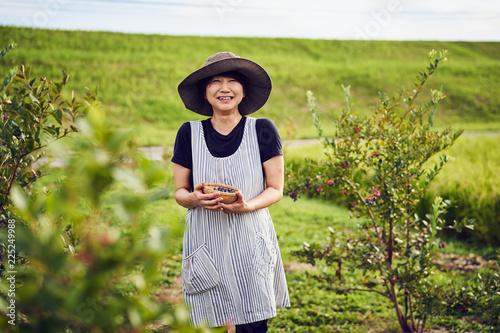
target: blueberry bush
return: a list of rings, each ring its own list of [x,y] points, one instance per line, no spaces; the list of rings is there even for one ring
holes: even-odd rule
[[[10,197],[10,192],[15,184],[21,186],[28,193],[30,189],[30,185],[41,177],[41,171],[34,166],[36,161],[43,157],[43,150],[51,143],[78,131],[73,122],[80,113],[85,113],[91,105],[96,104],[96,95],[90,90],[86,91],[85,104],[76,100],[76,98],[66,99],[62,97],[62,92],[69,79],[69,75],[63,71],[61,82],[56,82],[43,78],[30,78],[30,69],[22,65],[9,71],[0,86],[0,149],[1,153],[0,190],[0,219],[5,220],[13,216],[9,211]],[[2,57],[15,47],[12,43],[0,53]]]
[[[348,290],[375,292],[387,299],[393,306],[402,332],[423,332],[429,316],[435,316],[449,312],[451,304],[458,304],[458,294],[436,292],[436,290],[446,290],[446,286],[438,287],[432,280],[434,255],[445,245],[439,238],[438,231],[444,228],[454,229],[473,228],[472,221],[466,219],[449,224],[445,223],[442,217],[450,203],[438,197],[434,199],[430,215],[422,216],[417,215],[419,202],[433,180],[450,158],[443,152],[458,139],[463,131],[449,128],[439,131],[433,129],[433,123],[440,101],[445,97],[441,90],[431,90],[427,102],[418,105],[418,97],[424,93],[424,85],[440,65],[447,60],[447,51],[432,51],[429,55],[429,65],[417,75],[412,91],[402,90],[394,96],[379,92],[380,103],[369,117],[361,118],[353,110],[350,99],[350,87],[344,87],[346,105],[334,122],[335,138],[324,137],[313,92],[307,92],[308,103],[320,138],[324,146],[325,160],[321,161],[310,160],[299,170],[289,169],[287,173],[287,193],[296,201],[301,195],[327,197],[326,193],[330,191],[337,195],[341,195],[348,204],[353,217],[359,221],[359,230],[355,233],[348,233],[330,229],[331,234],[327,244],[305,244],[301,250],[295,251],[294,255],[314,265],[319,259],[335,269],[332,273],[324,274],[322,278],[332,281],[342,281],[346,269],[360,269],[371,283],[363,287],[344,287]],[[437,154],[441,154],[437,163],[430,163],[429,159]],[[494,275],[488,284],[494,285],[499,277]],[[483,285],[484,279],[478,282],[478,286]]]
[[[147,159],[136,150],[129,135],[111,127],[95,93],[88,89],[83,103],[74,98],[64,100],[62,92],[69,78],[64,72],[62,82],[54,82],[44,78],[31,78],[28,68],[21,66],[9,72],[0,91],[1,202],[0,235],[2,269],[0,273],[0,332],[131,332],[162,331],[177,332],[210,331],[206,329],[192,329],[186,309],[182,305],[174,306],[155,297],[154,288],[162,278],[162,263],[172,252],[173,225],[161,224],[154,219],[142,216],[147,206],[168,195],[164,165]],[[48,155],[61,157],[62,168],[49,167],[41,160],[39,154],[43,149]],[[62,144],[58,140],[71,135],[71,139]],[[0,54],[5,55],[12,45]]]

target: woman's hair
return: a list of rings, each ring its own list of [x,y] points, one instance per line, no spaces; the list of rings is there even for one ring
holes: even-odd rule
[[[228,71],[223,73],[208,77],[199,81],[198,86],[201,95],[205,97],[206,88],[208,84],[209,84],[213,77],[217,76],[228,77],[234,79],[240,83],[243,87],[243,91],[245,92],[247,83],[247,78],[242,74],[236,71]]]

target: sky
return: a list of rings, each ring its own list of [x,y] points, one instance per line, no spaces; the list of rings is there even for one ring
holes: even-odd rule
[[[67,30],[91,30],[170,35],[268,37],[284,37],[318,39],[364,40],[429,40],[452,41],[500,41],[500,1],[494,0],[308,0],[122,0],[0,0],[0,25],[17,26]]]

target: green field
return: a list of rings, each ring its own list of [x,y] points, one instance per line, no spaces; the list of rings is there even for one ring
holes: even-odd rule
[[[315,132],[306,103],[305,94],[307,90],[313,90],[326,120],[330,116],[330,111],[339,111],[343,104],[343,93],[341,85],[350,85],[355,109],[360,113],[366,113],[377,100],[378,91],[396,92],[403,87],[411,91],[415,75],[427,65],[427,53],[433,49],[449,49],[449,61],[433,77],[427,88],[443,88],[448,98],[443,101],[437,123],[441,127],[451,124],[470,130],[500,130],[500,97],[497,93],[500,81],[500,43],[466,42],[422,42],[310,40],[283,38],[229,38],[170,36],[91,32],[50,31],[8,27],[0,27],[0,46],[15,42],[18,47],[0,62],[0,70],[4,72],[14,65],[24,64],[32,66],[34,75],[58,80],[62,69],[71,75],[69,92],[73,88],[76,94],[84,94],[83,87],[99,88],[101,100],[109,116],[116,125],[133,131],[139,145],[171,145],[182,122],[200,118],[195,114],[186,110],[177,94],[177,84],[188,74],[202,65],[208,56],[219,51],[228,50],[256,61],[267,69],[273,80],[274,88],[269,102],[255,117],[269,117],[276,122],[284,139],[291,139],[315,137]]]
[[[325,244],[329,226],[337,230],[356,230],[359,220],[351,218],[347,209],[335,206],[325,201],[302,198],[295,202],[286,197],[282,201],[270,207],[286,272],[291,301],[291,308],[280,308],[277,316],[270,321],[269,332],[276,333],[312,333],[339,332],[374,333],[399,333],[399,328],[394,311],[386,300],[378,294],[362,292],[342,292],[337,289],[343,285],[336,283],[332,284],[316,280],[313,276],[327,272],[331,274],[333,269],[321,263],[315,267],[298,261],[290,252],[300,249],[304,242]],[[471,272],[466,270],[468,263],[481,256],[492,255],[492,248],[475,248],[459,242],[450,242],[439,260],[455,256],[456,269],[445,271],[436,270],[434,277],[439,284],[450,280],[465,281],[490,270],[493,265],[492,261],[482,265],[478,270]],[[165,295],[178,302],[182,299],[179,282],[181,269],[181,236],[179,235],[170,240],[178,250],[164,264],[165,279],[153,290],[155,294]],[[154,217],[157,223],[178,226],[183,224],[185,210],[176,205],[172,197],[152,204],[145,213],[146,218]],[[481,332],[482,327],[471,318],[464,320],[445,318],[432,318],[428,324],[427,330],[434,329],[438,332]],[[365,282],[360,271],[351,271],[346,268],[344,272],[344,284],[352,283],[361,288]],[[176,217],[180,223],[172,223],[172,216]]]
[[[69,32],[0,27],[0,48],[14,41],[17,45],[16,49],[0,60],[0,71],[4,73],[15,65],[25,64],[32,66],[34,75],[58,81],[62,69],[71,74],[70,87],[78,95],[82,95],[84,86],[92,88],[99,86],[100,98],[110,121],[115,127],[131,130],[137,145],[173,145],[177,128],[185,121],[199,119],[197,115],[184,109],[177,92],[177,85],[187,74],[201,66],[208,56],[218,51],[229,50],[258,62],[266,68],[273,79],[274,89],[269,102],[255,117],[270,117],[276,122],[284,139],[312,138],[317,136],[306,102],[305,92],[313,89],[321,111],[323,124],[333,117],[328,111],[337,111],[342,107],[343,95],[341,84],[350,85],[355,109],[364,114],[368,113],[380,90],[392,93],[402,87],[411,90],[414,76],[427,64],[426,54],[432,49],[449,49],[449,61],[430,80],[428,88],[442,88],[448,97],[442,104],[437,122],[438,127],[450,125],[465,128],[466,132],[448,152],[454,159],[435,180],[431,194],[454,196],[468,216],[480,212],[489,219],[482,224],[495,228],[500,194],[497,172],[500,161],[499,144],[496,136],[469,137],[468,132],[485,130],[500,131],[500,97],[497,93],[500,81],[500,43],[347,41],[258,38],[230,38],[142,35],[95,32]],[[302,198],[296,202],[286,197],[280,202],[270,207],[286,269],[292,307],[280,311],[270,324],[270,332],[394,332],[398,332],[396,317],[388,303],[373,293],[338,293],[337,286],[318,281],[311,276],[332,269],[321,265],[314,267],[299,262],[290,252],[299,249],[303,243],[324,242],[328,227],[346,231],[355,228],[358,221],[349,217],[349,211],[331,201]],[[164,275],[151,293],[181,302],[179,285],[184,209],[176,204],[172,196],[173,185],[169,158],[165,155],[165,161],[159,162],[167,175],[166,180],[159,191],[161,198],[149,204],[142,213],[142,219],[169,226],[173,254],[162,263]],[[477,255],[489,259],[495,249],[487,246],[479,247],[451,239],[439,260],[454,260],[457,269],[436,271],[435,281],[465,281],[491,269],[491,261],[472,272],[463,267]],[[429,328],[443,329],[436,332],[464,331],[479,332],[482,328],[476,316],[465,319],[437,318],[428,321]],[[321,158],[322,147],[318,145],[301,147],[285,146],[285,158],[288,163],[301,161],[306,157]],[[101,213],[107,223],[125,229],[129,227],[120,219],[121,215],[109,209]],[[62,170],[48,170],[48,176],[40,179],[39,188],[61,179]],[[345,271],[344,277],[348,283],[364,284],[361,272]],[[103,195],[105,204],[120,196],[120,189],[113,189]],[[327,134],[334,130],[325,126]]]

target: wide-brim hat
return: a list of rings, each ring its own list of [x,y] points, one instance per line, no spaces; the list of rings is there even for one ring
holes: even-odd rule
[[[242,115],[248,115],[260,109],[267,101],[272,89],[271,79],[265,70],[258,64],[248,59],[242,58],[231,52],[219,52],[209,57],[201,68],[188,75],[178,86],[178,92],[186,108],[202,115],[213,116],[213,111],[212,107],[208,102],[204,95],[203,87],[200,86],[201,80],[230,71],[236,71],[245,77],[245,96],[237,108]]]

